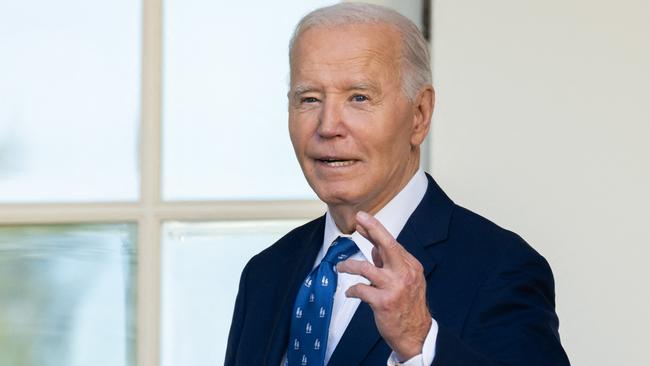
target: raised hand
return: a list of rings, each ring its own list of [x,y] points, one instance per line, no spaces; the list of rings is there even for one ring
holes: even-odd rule
[[[357,223],[356,230],[373,244],[372,256],[375,265],[367,261],[347,260],[339,263],[336,268],[340,272],[360,275],[370,280],[370,285],[360,283],[352,286],[346,292],[346,296],[358,298],[369,304],[373,311],[376,324],[381,335],[400,360],[407,360],[421,353],[423,344],[431,326],[432,321],[426,302],[426,284],[421,263],[407,251],[383,226],[376,218],[364,212],[358,212],[356,216]]]

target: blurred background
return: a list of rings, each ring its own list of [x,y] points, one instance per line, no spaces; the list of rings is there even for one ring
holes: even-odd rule
[[[239,274],[248,259],[294,227],[324,213],[324,208],[308,187],[295,160],[287,132],[288,42],[297,20],[308,11],[337,1],[313,0],[244,1],[170,0],[60,0],[0,1],[0,366],[62,365],[161,366],[222,364]],[[555,274],[561,338],[573,365],[649,365],[650,293],[650,90],[650,2],[643,0],[493,0],[371,1],[395,8],[418,24],[430,41],[437,103],[423,165],[455,201],[520,234],[549,260]]]

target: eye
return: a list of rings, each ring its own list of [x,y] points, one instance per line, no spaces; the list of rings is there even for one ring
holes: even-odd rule
[[[301,98],[301,103],[314,103],[318,102],[318,99],[314,97],[303,97],[305,98]]]
[[[368,96],[362,95],[356,94],[358,95],[353,95],[351,99],[355,102],[364,102],[368,100],[370,98],[366,97]]]

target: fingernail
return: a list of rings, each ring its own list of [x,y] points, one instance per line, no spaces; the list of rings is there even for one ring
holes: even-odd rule
[[[357,218],[358,218],[362,220],[367,220],[369,218],[369,214],[363,211],[359,211],[357,214]]]

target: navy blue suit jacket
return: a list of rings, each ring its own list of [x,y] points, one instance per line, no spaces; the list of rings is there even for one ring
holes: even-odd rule
[[[445,366],[502,365],[515,366],[564,366],[570,363],[560,343],[554,300],[554,282],[549,264],[517,235],[453,203],[428,175],[428,186],[425,196],[396,239],[422,263],[427,284],[427,302],[432,315],[439,325],[434,365]],[[321,217],[290,232],[270,247],[251,259],[242,274],[227,346],[225,365],[260,365],[279,366],[287,348],[293,303],[299,287],[311,268],[322,244],[325,218]],[[378,332],[369,306],[362,301],[327,365],[385,365],[391,351]]]

